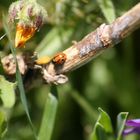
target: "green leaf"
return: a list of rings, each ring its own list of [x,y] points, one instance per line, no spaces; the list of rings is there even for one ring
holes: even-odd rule
[[[121,140],[123,131],[125,126],[125,123],[128,116],[128,112],[121,112],[117,117],[117,140]]]
[[[4,107],[9,108],[13,107],[13,106],[15,103],[15,90],[16,84],[8,81],[2,76],[0,74],[0,96],[2,100]]]
[[[111,0],[97,0],[97,2],[99,5],[99,6],[101,9],[105,17],[108,22],[109,23],[113,22],[115,19],[116,18],[115,11],[113,4]]]
[[[93,132],[91,135],[90,140],[107,140],[107,136],[105,130],[102,125],[101,125],[98,121],[95,125]]]
[[[50,140],[51,138],[54,125],[55,119],[57,108],[58,102],[56,98],[52,94],[48,94],[48,95],[45,107],[42,121],[40,129],[38,138],[40,139],[38,140]]]
[[[0,112],[0,138],[1,138],[6,134],[7,130],[7,122],[5,114],[1,111]]]
[[[111,120],[108,114],[100,108],[98,110],[100,111],[100,115],[99,116],[98,121],[104,128],[107,133],[113,133],[113,130]]]
[[[110,118],[107,113],[100,108],[98,109],[100,113],[100,114],[96,123],[94,127],[93,131],[90,136],[90,140],[114,140],[114,137],[113,130]]]

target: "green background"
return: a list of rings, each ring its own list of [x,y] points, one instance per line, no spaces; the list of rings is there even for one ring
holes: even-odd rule
[[[52,134],[52,140],[87,140],[89,135],[92,131],[94,125],[98,115],[98,107],[100,107],[110,115],[114,129],[116,128],[116,116],[121,112],[129,112],[129,118],[140,118],[140,108],[139,110],[140,102],[140,63],[139,59],[140,45],[140,31],[139,29],[133,33],[116,46],[107,50],[99,56],[87,64],[68,74],[69,82],[66,84],[57,86],[58,92],[58,105],[54,127]],[[31,40],[26,43],[26,49],[21,51],[30,51],[32,52],[37,51],[40,56],[48,55],[52,55],[72,45],[72,41],[79,41],[87,34],[93,31],[101,24],[110,22],[114,19],[112,12],[115,11],[116,18],[120,16],[140,1],[138,0],[125,0],[127,1],[112,0],[114,7],[105,8],[106,4],[106,0],[103,1],[99,0],[52,0],[39,0],[39,3],[45,7],[48,13],[48,19],[46,24],[35,35]],[[25,90],[30,114],[36,131],[39,131],[46,99],[51,87],[37,78],[32,81],[30,77],[33,73],[32,71],[25,76],[23,81],[26,86]],[[13,108],[8,109],[1,107],[6,113],[8,121],[8,129],[4,140],[30,140],[34,139],[25,113],[19,97],[18,91],[16,94],[16,102]],[[2,13],[8,11],[8,8],[11,3],[11,0],[5,0],[0,2],[0,35],[4,35],[4,30],[2,22]],[[10,53],[8,40],[6,37],[0,41],[0,56],[2,57]],[[125,137],[125,140],[139,140],[140,138],[138,135],[132,135]],[[12,78],[6,76],[8,80]],[[4,74],[1,70],[1,75],[5,75]],[[108,15],[104,14],[108,12]]]

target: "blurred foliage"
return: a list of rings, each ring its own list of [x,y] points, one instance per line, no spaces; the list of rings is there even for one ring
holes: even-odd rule
[[[140,116],[139,104],[140,94],[140,70],[139,51],[140,53],[139,42],[140,30],[135,31],[135,32],[113,48],[106,51],[100,56],[84,66],[70,73],[68,76],[70,80],[67,84],[58,86],[58,105],[56,114],[56,118],[52,135],[52,140],[87,140],[93,128],[98,115],[97,108],[100,107],[107,111],[113,123],[114,130],[116,127],[116,117],[119,112],[129,112],[131,118],[139,118]],[[79,41],[87,34],[97,28],[101,23],[108,22],[109,17],[105,14],[100,3],[95,0],[41,0],[37,1],[44,6],[48,13],[48,22],[35,35],[26,45],[27,47],[23,51],[37,51],[41,57],[41,55],[52,55],[72,45],[73,40]],[[19,92],[16,95],[16,103],[12,109],[5,108],[1,103],[1,109],[4,115],[0,114],[0,118],[4,117],[1,122],[5,122],[8,121],[8,127],[6,135],[4,140],[34,140],[32,131],[26,117],[23,107],[19,98]],[[50,89],[49,85],[44,84],[39,81],[34,81],[33,85],[25,79],[29,79],[31,72],[23,78],[24,85],[32,86],[28,89],[25,89],[29,111],[34,125],[37,132],[39,132],[46,100]],[[124,1],[116,0],[112,0],[113,6],[111,11],[115,11],[116,17],[120,16],[126,11],[139,2],[138,0],[130,0]],[[6,0],[0,2],[0,36],[4,35],[4,26],[2,23],[2,13],[8,12],[8,8],[11,3],[11,0]],[[0,41],[0,58],[6,55],[10,52],[8,39],[6,37]],[[131,135],[124,138],[126,140],[138,140],[140,137],[137,135]],[[5,77],[11,82],[15,81],[13,77]],[[0,74],[5,75],[1,66],[0,67]]]

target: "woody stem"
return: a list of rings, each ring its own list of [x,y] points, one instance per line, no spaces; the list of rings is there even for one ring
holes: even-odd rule
[[[56,75],[66,73],[75,69],[82,66],[83,65],[88,62],[96,56],[108,48],[117,44],[127,36],[130,34],[139,27],[140,27],[140,2],[126,13],[120,17],[116,19],[111,25],[103,24],[96,29],[95,31],[90,33],[80,41],[74,44],[74,45],[63,51],[63,53],[65,53],[67,57],[67,59],[64,64],[65,65],[57,67],[55,64],[51,63],[50,63],[45,66],[45,70],[50,74],[52,75]]]

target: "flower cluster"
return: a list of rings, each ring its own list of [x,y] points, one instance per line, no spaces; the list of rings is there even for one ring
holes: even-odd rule
[[[39,30],[44,23],[46,22],[47,18],[47,13],[45,9],[39,4],[35,1],[37,0],[20,0],[11,4],[11,6],[9,8],[9,22],[17,24],[16,25],[16,32],[15,43],[15,47],[20,47],[24,46],[25,42],[31,38],[37,30]]]

